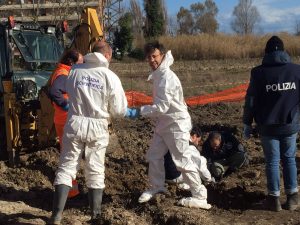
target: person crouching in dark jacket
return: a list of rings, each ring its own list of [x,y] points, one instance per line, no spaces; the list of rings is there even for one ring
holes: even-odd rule
[[[277,36],[273,36],[268,41],[266,45],[264,58],[261,65],[252,69],[250,81],[245,100],[243,120],[244,126],[244,136],[246,139],[250,138],[253,120],[256,123],[260,137],[265,157],[268,194],[266,204],[267,208],[272,211],[280,211],[282,207],[279,199],[280,195],[280,160],[283,170],[283,176],[285,192],[287,196],[287,200],[284,205],[287,210],[295,210],[298,206],[298,194],[297,171],[295,158],[296,152],[296,138],[300,127],[299,120],[300,92],[300,66],[292,63],[290,57],[284,50],[284,45],[282,40]]]
[[[207,160],[208,167],[212,175],[216,180],[220,180],[225,175],[237,170],[243,166],[248,164],[249,160],[244,147],[231,133],[225,132],[217,132],[215,131],[210,133],[207,139],[203,144],[202,151],[201,153]]]

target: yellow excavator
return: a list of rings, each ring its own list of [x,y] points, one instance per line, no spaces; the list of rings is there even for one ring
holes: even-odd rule
[[[91,8],[86,8],[83,12],[81,16],[81,20],[79,25],[74,29],[74,38],[71,47],[76,49],[84,55],[91,51],[91,49],[93,45],[93,43],[99,40],[104,40],[104,36],[102,27],[99,21],[96,10]]]
[[[0,23],[0,120],[1,124],[0,133],[0,158],[9,158],[9,165],[12,166],[16,165],[20,154],[27,151],[31,151],[55,144],[56,136],[53,121],[53,107],[48,97],[43,88],[46,84],[62,54],[64,49],[60,44],[56,36],[55,27],[42,27],[33,23],[27,24],[14,21],[13,17],[9,17],[7,21]],[[80,25],[76,26],[74,38],[71,48],[76,48],[83,54],[88,53],[91,49],[94,41],[103,39],[103,30],[99,20],[95,9],[86,8],[82,14]]]

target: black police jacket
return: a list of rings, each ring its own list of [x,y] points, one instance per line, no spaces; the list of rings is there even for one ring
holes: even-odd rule
[[[208,137],[206,141],[203,144],[201,154],[202,155],[207,159],[207,164],[209,165],[215,161],[221,159],[225,159],[231,156],[235,153],[237,152],[241,152],[245,153],[245,149],[243,145],[237,140],[235,136],[228,132],[217,132],[221,134],[221,141],[220,148],[217,150],[212,149],[210,145],[210,141],[212,137],[211,137],[214,132],[211,132]]]
[[[252,69],[251,74],[250,82],[245,99],[245,102],[243,120],[244,124],[251,125],[254,119],[257,125],[259,133],[263,136],[278,135],[289,135],[298,132],[300,127],[299,122],[300,85],[300,66],[292,63],[288,54],[283,51],[276,51],[269,54],[266,54],[261,65]]]

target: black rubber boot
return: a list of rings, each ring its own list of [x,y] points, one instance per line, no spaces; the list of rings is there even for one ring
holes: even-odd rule
[[[292,194],[287,195],[287,200],[285,204],[285,208],[288,210],[293,211],[297,209],[298,207],[298,194],[297,192]]]
[[[267,199],[266,204],[266,206],[268,210],[278,212],[282,210],[281,204],[280,201],[279,196],[268,195],[266,201]]]
[[[88,191],[89,203],[91,211],[91,223],[97,225],[95,224],[100,224],[101,214],[101,208],[103,192],[103,189],[95,189],[89,188]]]
[[[62,185],[56,185],[55,188],[54,196],[53,201],[53,206],[51,218],[49,220],[47,224],[55,225],[59,225],[62,219],[62,213],[64,209],[70,187],[66,185],[60,184]]]

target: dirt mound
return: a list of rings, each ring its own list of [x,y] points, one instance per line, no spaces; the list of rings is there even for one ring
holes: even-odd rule
[[[186,196],[190,196],[189,192],[178,189],[175,185],[167,185],[167,193],[158,195],[148,203],[139,204],[137,200],[142,191],[147,188],[147,164],[145,160],[145,153],[148,148],[153,131],[153,126],[150,120],[142,118],[134,121],[124,119],[114,121],[114,128],[115,134],[112,138],[107,154],[106,165],[106,187],[103,202],[103,224],[108,225],[113,224],[128,225],[165,224],[169,225],[222,224],[300,224],[300,217],[295,213],[284,210],[278,213],[266,212],[263,207],[266,183],[264,172],[264,162],[262,150],[258,139],[254,138],[243,142],[248,150],[251,160],[250,165],[227,177],[217,184],[208,186],[208,200],[214,207],[209,211],[179,207],[176,203],[179,199]],[[0,224],[43,224],[50,215],[52,205],[53,183],[58,160],[59,151],[53,147],[32,153],[22,155],[20,165],[16,168],[7,167],[6,162],[0,161]],[[241,118],[242,112],[242,105],[238,102],[228,104],[213,104],[189,109],[194,123],[200,124],[204,132],[215,130],[227,130],[232,132],[241,140],[242,128]],[[81,194],[76,198],[68,200],[64,214],[63,224],[88,224],[89,214],[87,195],[82,168],[77,177]]]

